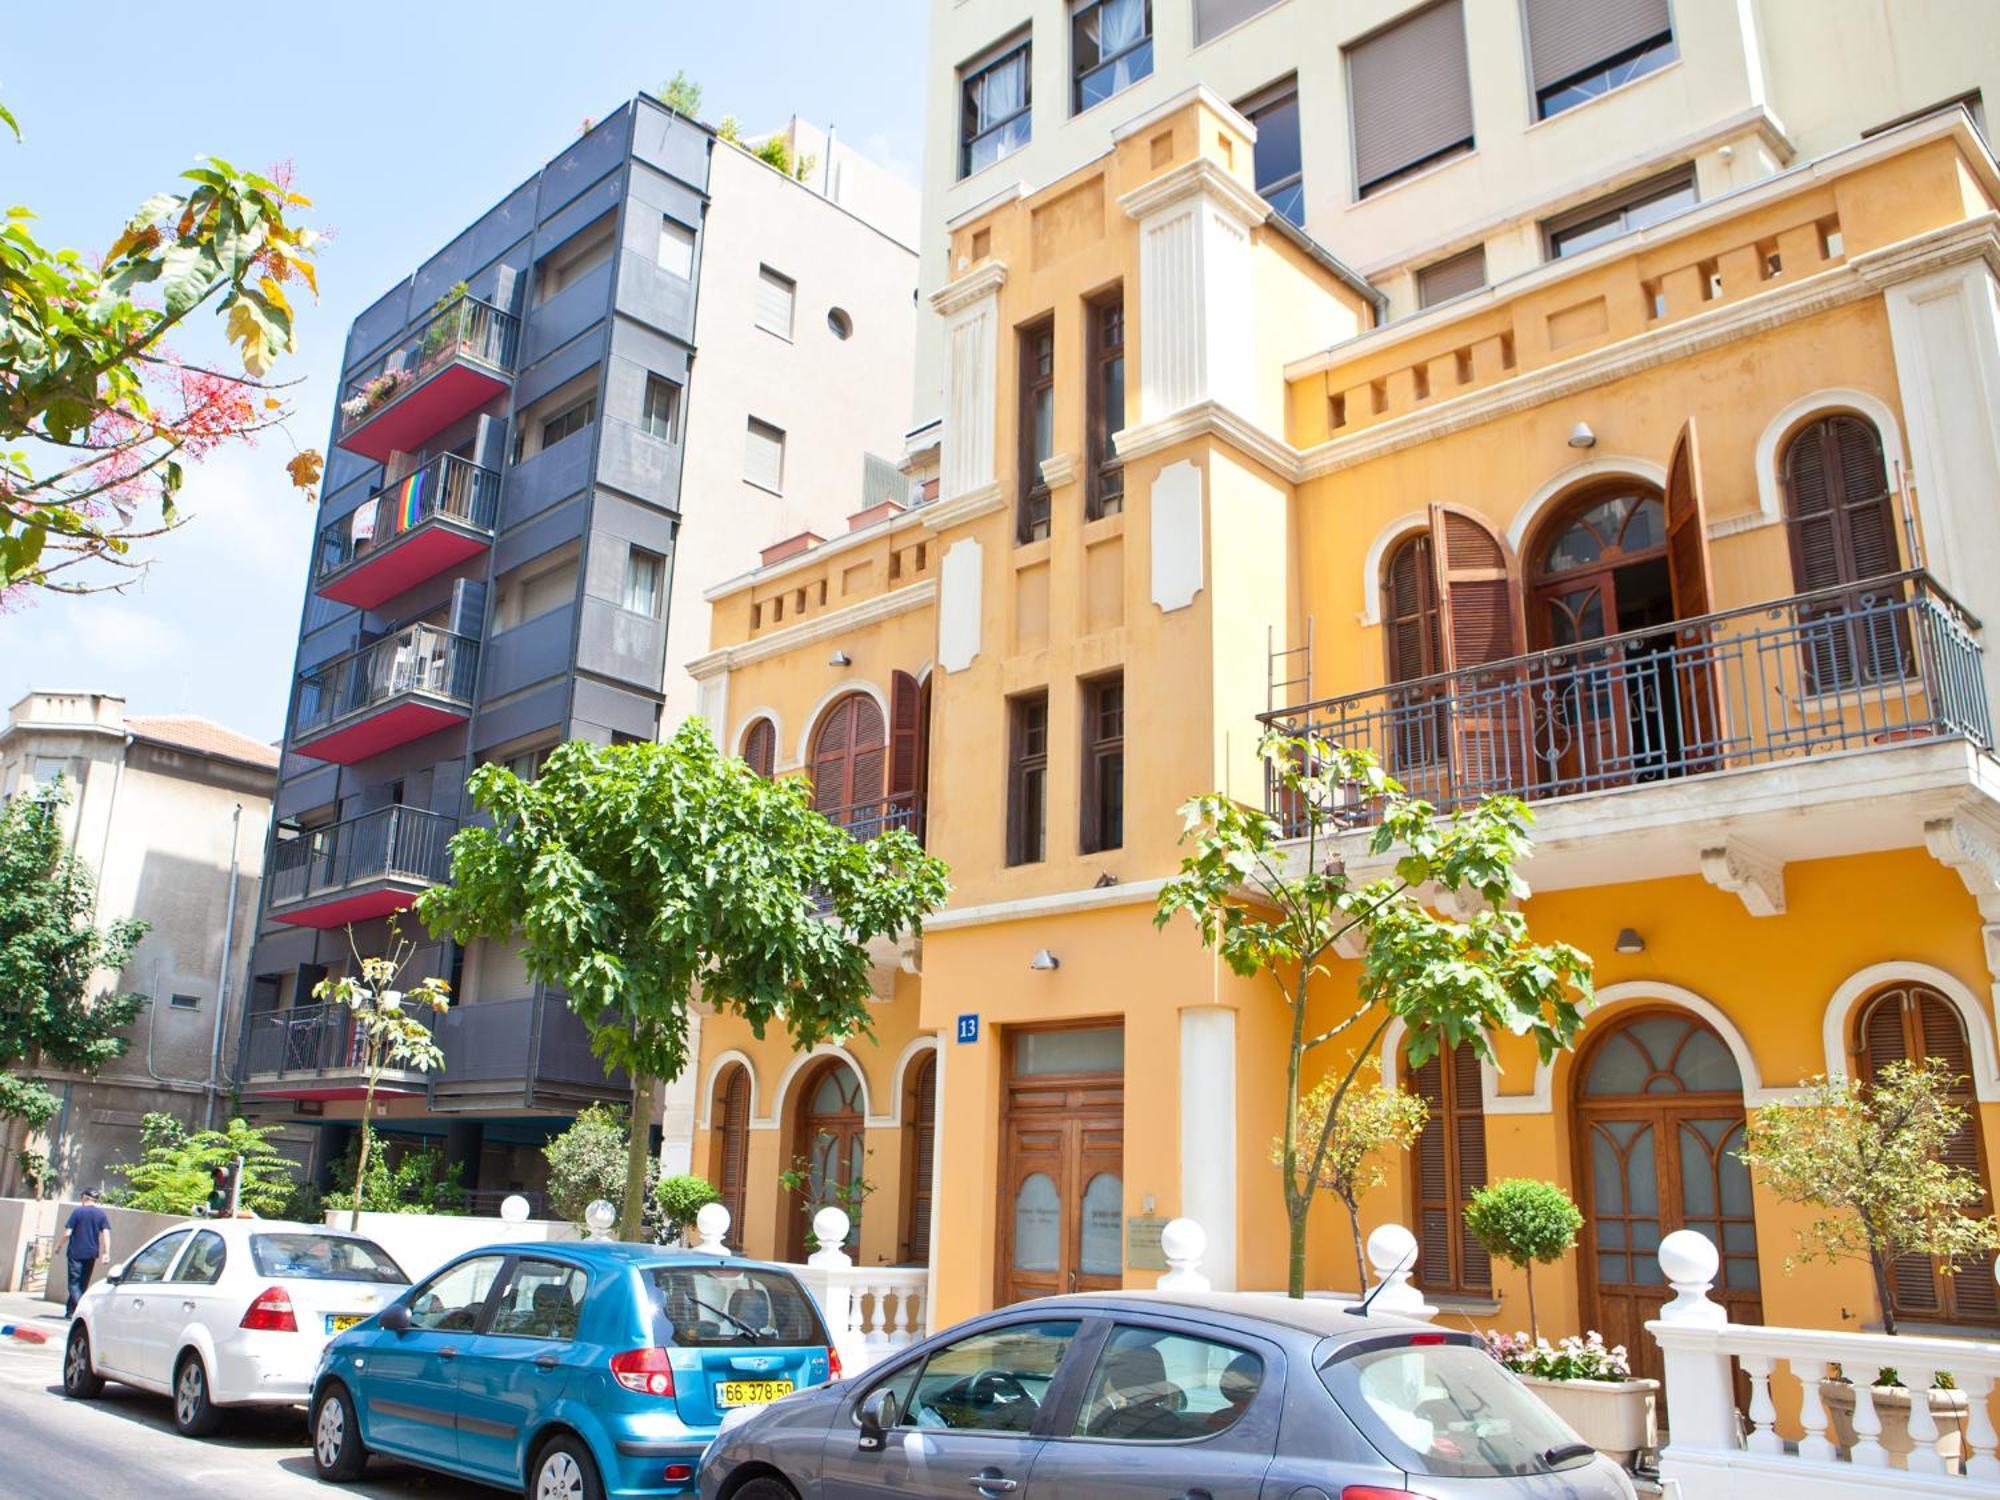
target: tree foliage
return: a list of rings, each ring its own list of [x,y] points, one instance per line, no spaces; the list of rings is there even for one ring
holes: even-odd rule
[[[316,295],[317,235],[287,217],[310,204],[276,173],[245,172],[218,158],[205,158],[180,175],[183,186],[142,203],[95,263],[73,250],[51,250],[36,240],[28,207],[9,207],[0,226],[0,491],[0,598],[31,588],[80,593],[128,584],[131,577],[71,571],[93,563],[129,570],[140,565],[131,548],[178,525],[175,503],[184,462],[283,422],[291,413],[265,376],[295,345],[290,288],[300,282]],[[211,307],[243,368],[240,376],[189,365],[173,354],[168,337],[204,306]],[[286,465],[293,483],[312,497],[321,457],[307,450]]]
[[[1531,1336],[1539,1338],[1533,1287],[1533,1265],[1554,1263],[1573,1248],[1583,1224],[1582,1214],[1566,1193],[1556,1184],[1532,1178],[1505,1179],[1474,1191],[1464,1213],[1466,1224],[1489,1254],[1526,1271]]]
[[[549,1169],[548,1189],[550,1212],[583,1228],[586,1207],[594,1200],[618,1201],[624,1192],[630,1144],[624,1110],[602,1103],[586,1106],[569,1126],[543,1148]],[[691,1175],[663,1176],[655,1163],[646,1201],[640,1238],[652,1243],[671,1243],[706,1203],[719,1200],[719,1193],[704,1179]]]
[[[1952,1095],[1958,1081],[1944,1059],[1891,1062],[1868,1084],[1843,1076],[1813,1078],[1798,1098],[1758,1109],[1746,1135],[1743,1161],[1781,1198],[1824,1211],[1798,1232],[1801,1260],[1857,1259],[1870,1267],[1887,1332],[1896,1332],[1889,1277],[1895,1260],[1909,1254],[1960,1262],[2000,1248],[2000,1224],[1980,1212],[1986,1193],[1977,1173],[1951,1163],[1946,1153],[1969,1119]]]
[[[677,1077],[687,1061],[689,1007],[696,995],[711,1011],[743,1017],[758,1037],[776,1020],[800,1048],[870,1030],[867,944],[919,928],[948,892],[945,867],[902,829],[859,843],[814,811],[806,778],[769,781],[718,749],[704,722],[690,718],[669,741],[602,747],[575,740],[553,750],[536,781],[525,781],[498,765],[483,766],[468,781],[468,796],[493,822],[454,835],[452,883],[425,891],[415,909],[436,935],[520,942],[525,968],[539,981],[560,988],[591,1031],[594,1054],[632,1077],[634,1093],[621,1234],[637,1236],[651,1179],[646,1153],[654,1080]]]
[[[1336,1104],[1337,1076],[1324,1077],[1300,1099],[1296,1125],[1296,1153],[1308,1162],[1319,1161],[1318,1186],[1328,1191],[1346,1208],[1357,1270],[1357,1291],[1367,1289],[1364,1242],[1360,1226],[1360,1199],[1387,1181],[1388,1156],[1408,1150],[1419,1136],[1430,1113],[1424,1101],[1408,1091],[1382,1081],[1380,1059],[1370,1056],[1364,1062],[1362,1074]],[[1285,1167],[1283,1137],[1273,1143],[1273,1164]],[[1331,1134],[1322,1152],[1321,1137]]]
[[[653,1195],[653,1201],[664,1231],[663,1240],[669,1242],[681,1236],[694,1222],[701,1209],[711,1203],[720,1201],[720,1195],[716,1188],[704,1178],[693,1174],[662,1175]]]
[[[658,96],[667,107],[691,119],[699,118],[703,94],[702,85],[689,77],[684,70],[677,70],[671,79],[660,85],[657,91]]]
[[[115,1165],[108,1169],[125,1177],[127,1186],[106,1196],[124,1207],[165,1214],[198,1213],[209,1199],[216,1169],[232,1169],[239,1156],[243,1163],[238,1182],[238,1206],[266,1218],[281,1212],[293,1192],[291,1165],[269,1141],[279,1127],[254,1128],[241,1118],[232,1118],[225,1129],[190,1132],[176,1117],[165,1113],[147,1113],[141,1121],[142,1158],[136,1163]]]
[[[0,1069],[48,1066],[90,1074],[124,1053],[129,1039],[122,1034],[146,1004],[143,994],[94,994],[92,977],[99,971],[122,971],[149,924],[130,917],[95,926],[96,882],[87,864],[67,851],[60,810],[69,800],[66,780],[60,777],[41,793],[15,796],[0,805]],[[31,1130],[45,1124],[57,1111],[56,1097],[36,1081],[0,1074],[0,1117],[22,1120]]]
[[[1530,812],[1518,799],[1494,796],[1449,819],[1403,789],[1366,753],[1273,732],[1260,745],[1269,782],[1295,826],[1220,793],[1199,795],[1183,805],[1183,846],[1191,848],[1157,900],[1156,926],[1184,913],[1236,975],[1272,981],[1290,1012],[1283,1140],[1279,1152],[1290,1232],[1290,1294],[1304,1296],[1306,1230],[1333,1132],[1324,1129],[1310,1152],[1300,1148],[1298,1125],[1302,1070],[1309,1053],[1336,1042],[1353,1050],[1326,1101],[1330,1120],[1393,1019],[1405,1022],[1404,1052],[1412,1066],[1465,1043],[1491,1060],[1490,1033],[1532,1037],[1544,1062],[1573,1043],[1592,992],[1589,958],[1568,944],[1531,942],[1524,915],[1508,904],[1525,891],[1514,868],[1530,851]],[[1366,882],[1349,875],[1336,843],[1344,814],[1363,804],[1378,817],[1364,841],[1370,858],[1389,861],[1389,874]],[[1361,944],[1363,956],[1352,996],[1330,1003],[1341,1018],[1322,1032],[1307,1029],[1331,983],[1337,946]],[[1426,901],[1470,911],[1462,920],[1433,909]]]
[[[434,1145],[387,1144],[369,1153],[365,1168],[361,1161],[363,1140],[357,1135],[334,1167],[334,1181],[358,1183],[358,1212],[460,1215],[467,1212],[467,1193],[460,1180],[459,1165],[448,1162],[442,1149]]]

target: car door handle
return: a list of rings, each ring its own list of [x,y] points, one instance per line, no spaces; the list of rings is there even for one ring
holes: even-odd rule
[[[539,1370],[548,1371],[556,1369],[559,1362],[556,1356],[551,1353],[545,1353],[535,1357],[533,1363]]]
[[[989,1470],[971,1476],[967,1481],[970,1486],[982,1492],[1003,1493],[1012,1491],[1018,1488],[1018,1481],[1004,1476],[995,1471]]]
[[[458,1352],[455,1346],[443,1346],[436,1351],[439,1358],[446,1360],[456,1359]]]
[[[181,1305],[183,1311],[193,1313],[196,1309],[196,1303],[192,1300],[183,1300]]]

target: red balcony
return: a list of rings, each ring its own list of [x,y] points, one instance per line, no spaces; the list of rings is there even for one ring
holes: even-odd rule
[[[343,391],[339,444],[376,462],[385,462],[393,452],[415,452],[440,431],[488,403],[507,388],[512,372],[520,320],[483,301],[463,294],[449,300],[367,373],[350,381]]]
[[[334,601],[372,609],[490,547],[498,515],[499,473],[449,454],[440,456],[371,497],[356,510],[322,529],[315,570],[315,592]]]
[[[329,763],[352,764],[469,719],[479,643],[435,626],[416,624],[300,674],[290,749],[302,755]]]
[[[395,805],[280,840],[274,845],[269,876],[268,916],[274,921],[327,930],[404,910],[419,892],[449,877],[449,841],[458,826],[453,819],[418,808]]]

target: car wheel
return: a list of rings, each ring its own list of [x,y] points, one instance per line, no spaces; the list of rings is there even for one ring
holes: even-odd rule
[[[527,1500],[603,1500],[603,1491],[595,1464],[585,1443],[575,1436],[559,1435],[543,1447],[536,1456],[524,1492]]]
[[[732,1493],[731,1500],[798,1500],[796,1492],[784,1481],[768,1477],[759,1477],[748,1482]]]
[[[190,1351],[184,1355],[176,1373],[173,1390],[173,1409],[176,1428],[183,1436],[202,1437],[212,1435],[221,1425],[222,1413],[212,1400],[204,1365],[198,1353]]]
[[[367,1461],[367,1451],[362,1441],[352,1398],[344,1386],[334,1382],[323,1389],[314,1408],[311,1425],[313,1456],[316,1473],[321,1480],[344,1483],[360,1477]]]
[[[73,1324],[67,1341],[63,1366],[63,1388],[66,1396],[77,1399],[94,1399],[101,1395],[105,1381],[93,1369],[88,1331],[82,1323]]]

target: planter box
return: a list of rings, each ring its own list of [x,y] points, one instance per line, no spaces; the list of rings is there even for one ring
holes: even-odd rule
[[[1629,1470],[1640,1453],[1654,1449],[1658,1443],[1656,1410],[1659,1382],[1648,1378],[1616,1381],[1578,1380],[1551,1380],[1523,1375],[1517,1378],[1600,1453]]]
[[[1912,1393],[1902,1385],[1873,1388],[1873,1403],[1881,1428],[1878,1441],[1888,1455],[1891,1468],[1908,1469],[1908,1456],[1915,1446],[1908,1432]],[[1950,1473],[1962,1473],[1969,1405],[1965,1391],[1933,1389],[1928,1393],[1931,1412],[1940,1437],[1936,1448]],[[1842,1459],[1850,1459],[1857,1439],[1853,1423],[1855,1404],[1853,1388],[1847,1381],[1821,1380],[1820,1393]]]

